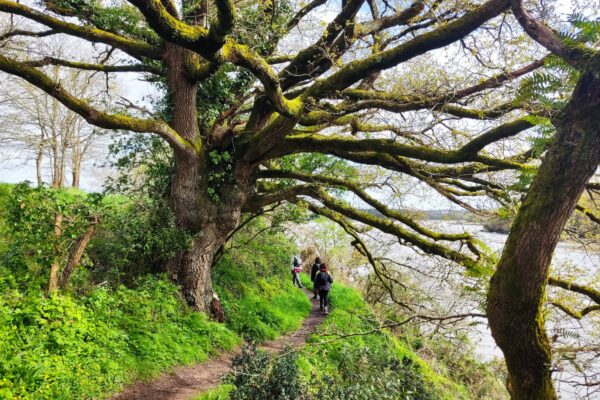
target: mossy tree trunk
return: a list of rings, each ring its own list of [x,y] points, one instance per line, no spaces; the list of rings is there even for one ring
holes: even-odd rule
[[[509,374],[509,390],[513,400],[543,400],[558,399],[551,378],[551,349],[549,339],[545,331],[543,310],[544,294],[552,256],[561,233],[588,181],[595,172],[600,161],[600,79],[597,74],[584,71],[567,107],[553,122],[557,131],[555,141],[550,147],[526,196],[514,222],[489,290],[487,311],[492,335],[504,354]]]
[[[249,165],[235,164],[220,183],[210,182],[211,170],[215,168],[208,156],[209,147],[199,148],[186,148],[175,152],[175,160],[170,195],[170,204],[177,226],[191,235],[192,241],[188,249],[179,253],[169,264],[169,268],[182,288],[183,295],[189,305],[196,310],[213,313],[220,308],[219,299],[214,295],[211,274],[215,254],[225,243],[229,234],[239,224],[245,199],[251,188],[250,177],[254,168]],[[197,83],[189,78],[186,65],[194,56],[192,52],[174,44],[168,44],[165,59],[171,109],[171,127],[190,143],[197,144],[202,142],[197,116],[198,112],[202,112],[202,104],[196,104]],[[216,315],[219,320],[223,316]]]

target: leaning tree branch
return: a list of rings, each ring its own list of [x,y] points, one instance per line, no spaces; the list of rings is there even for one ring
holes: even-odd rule
[[[347,217],[354,220],[378,229],[383,232],[390,234],[417,247],[427,254],[437,255],[462,265],[471,273],[478,275],[484,272],[483,267],[477,260],[442,244],[425,239],[419,235],[411,232],[403,228],[390,219],[386,218],[381,218],[367,212],[358,210],[341,201],[330,196],[321,188],[315,188],[306,194],[322,203],[326,207]]]
[[[557,302],[548,303],[556,307],[562,311],[566,314],[578,320],[580,320],[588,314],[595,311],[600,311],[600,305],[593,305],[586,307],[579,311],[576,310],[561,303]]]
[[[87,70],[105,72],[145,72],[155,74],[159,74],[161,73],[160,69],[154,66],[147,64],[115,65],[101,64],[97,64],[66,60],[53,57],[45,57],[38,60],[24,61],[24,63],[32,67],[41,67],[50,65],[54,65],[83,70]]]
[[[307,94],[313,97],[321,97],[337,91],[345,89],[365,77],[382,70],[387,69],[432,50],[446,46],[465,37],[489,20],[499,15],[509,7],[511,0],[491,0],[468,12],[463,16],[443,26],[423,34],[396,47],[367,57],[361,60],[348,63],[338,71],[327,78],[317,82],[308,89]]]
[[[578,284],[558,277],[550,276],[547,283],[552,286],[560,287],[560,288],[583,295],[587,297],[591,300],[600,305],[600,290],[595,289],[589,286]]]
[[[17,36],[38,37],[44,37],[52,35],[59,33],[53,29],[42,31],[37,32],[15,29],[17,30],[12,30],[0,35],[0,41],[1,41]]]
[[[260,170],[257,175],[260,178],[268,178],[291,179],[299,180],[310,183],[324,184],[330,186],[343,188],[352,192],[383,215],[406,225],[418,233],[428,237],[436,241],[440,240],[453,241],[473,241],[471,235],[467,233],[455,234],[446,234],[433,231],[421,225],[401,212],[388,207],[371,196],[357,184],[344,179],[337,178],[321,175],[313,175],[297,172],[278,170]]]
[[[393,139],[355,139],[351,137],[337,135],[303,134],[288,135],[282,142],[280,148],[289,153],[305,152],[340,153],[338,152],[365,153],[373,152],[380,154],[403,157],[425,161],[446,164],[451,164],[469,162],[479,162],[489,165],[513,168],[522,168],[520,164],[513,161],[497,159],[479,154],[482,149],[490,144],[516,135],[534,126],[527,118],[521,118],[492,129],[472,140],[458,149],[454,150],[435,149],[427,146],[416,146],[399,143]]]
[[[587,47],[583,44],[572,41],[568,43],[560,38],[559,34],[548,26],[532,17],[525,8],[522,0],[511,0],[511,8],[516,18],[527,34],[538,43],[550,51],[563,59],[577,70],[582,71],[587,68],[590,63],[597,65],[600,61],[600,53],[592,49]]]

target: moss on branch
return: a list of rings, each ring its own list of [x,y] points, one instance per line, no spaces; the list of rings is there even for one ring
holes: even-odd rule
[[[512,169],[519,169],[525,167],[521,164],[511,160],[502,160],[478,154],[484,147],[498,141],[515,135],[533,126],[527,118],[521,118],[492,129],[472,140],[457,150],[448,150],[436,149],[426,146],[406,145],[391,139],[355,139],[351,137],[338,135],[298,134],[287,136],[281,146],[284,149],[291,153],[308,151],[312,152],[331,153],[341,152],[364,153],[374,152],[378,154],[405,157],[425,161],[446,164],[462,163],[470,161],[474,161],[489,165]]]
[[[424,238],[401,227],[395,223],[391,219],[381,218],[367,212],[357,210],[349,205],[330,196],[323,189],[318,189],[310,192],[310,196],[319,201],[328,208],[349,218],[354,220],[376,228],[383,232],[396,236],[399,240],[403,240],[415,246],[424,252],[428,254],[436,255],[463,265],[469,272],[476,275],[480,275],[488,272],[485,267],[475,259],[442,244],[424,239]]]
[[[258,173],[258,178],[279,178],[300,180],[305,182],[323,184],[335,187],[339,187],[352,192],[383,215],[402,223],[417,232],[434,240],[459,241],[473,241],[471,235],[467,233],[455,234],[446,234],[433,231],[421,225],[401,212],[390,208],[372,197],[357,184],[344,179],[331,177],[322,175],[312,175],[299,172],[276,170],[263,170]]]
[[[89,26],[82,26],[72,23],[66,22],[57,18],[44,14],[44,13],[13,1],[5,0],[0,0],[0,11],[16,15],[19,15],[53,29],[54,31],[78,37],[94,43],[102,43],[113,46],[138,59],[145,57],[155,59],[160,59],[162,53],[161,49],[143,41],[127,38],[113,33]]]
[[[487,21],[499,15],[509,7],[511,0],[490,0],[455,20],[430,32],[425,33],[390,50],[380,52],[360,60],[348,63],[337,72],[313,85],[308,91],[311,96],[322,96],[336,91],[345,89],[366,76],[394,66],[432,50],[446,46],[465,37]]]

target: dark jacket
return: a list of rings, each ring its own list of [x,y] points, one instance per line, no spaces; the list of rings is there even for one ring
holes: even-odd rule
[[[314,282],[315,287],[319,290],[327,290],[327,291],[331,289],[331,285],[333,282],[333,280],[331,276],[328,272],[322,271],[316,275]]]
[[[311,269],[311,282],[314,282],[316,276],[320,269],[320,266],[321,264],[314,263]]]

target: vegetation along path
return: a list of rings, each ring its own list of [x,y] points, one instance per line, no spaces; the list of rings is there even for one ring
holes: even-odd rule
[[[114,400],[188,400],[219,385],[223,376],[230,371],[233,358],[240,353],[240,349],[224,353],[203,363],[177,368],[170,373],[161,376],[154,380],[146,382],[137,382],[130,385],[123,391],[111,399]],[[270,352],[279,352],[287,345],[298,348],[303,346],[307,338],[323,320],[325,316],[320,313],[318,300],[312,299],[312,292],[305,290],[306,294],[311,300],[312,310],[299,329],[289,334],[272,341],[265,342],[259,347],[263,350]]]

